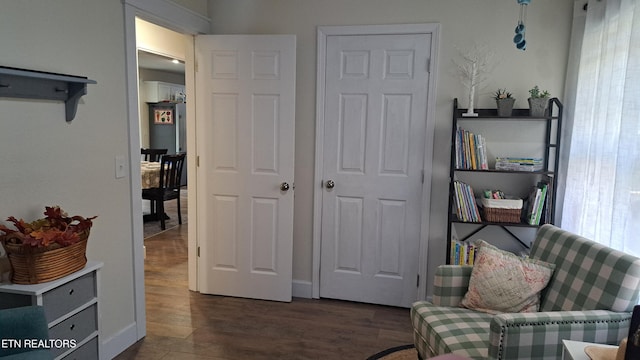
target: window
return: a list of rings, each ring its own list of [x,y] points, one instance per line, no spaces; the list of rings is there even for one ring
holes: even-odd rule
[[[571,112],[573,125],[568,160],[561,227],[617,249],[640,256],[640,45],[640,15],[636,0],[604,0],[600,1],[590,1],[587,14],[575,89],[569,89],[575,96],[575,104]]]

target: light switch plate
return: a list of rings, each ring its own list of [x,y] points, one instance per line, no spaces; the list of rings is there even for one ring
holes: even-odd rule
[[[115,175],[116,179],[123,178],[127,175],[126,174],[125,157],[121,155],[115,157]]]

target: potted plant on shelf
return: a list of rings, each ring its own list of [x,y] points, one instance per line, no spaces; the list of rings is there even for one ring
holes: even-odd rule
[[[546,111],[550,94],[547,90],[540,90],[537,84],[536,86],[529,90],[530,96],[528,99],[530,111],[530,115],[534,117],[543,117],[546,115]]]
[[[39,219],[29,222],[11,216],[6,220],[14,224],[15,230],[0,224],[0,232],[5,234],[0,236],[0,240],[7,254],[13,270],[12,282],[19,284],[33,284],[45,282],[60,278],[83,268],[87,261],[85,253],[90,230],[96,217],[69,216],[58,206],[45,207],[44,218]]]
[[[506,89],[498,89],[494,94],[494,98],[496,101],[498,116],[503,117],[511,117],[515,99],[510,92],[506,91]]]

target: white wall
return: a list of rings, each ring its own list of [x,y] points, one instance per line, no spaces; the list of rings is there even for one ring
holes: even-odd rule
[[[154,24],[138,18],[136,20],[136,41],[138,49],[165,56],[182,60],[186,60],[186,46],[187,42],[192,41],[190,36],[182,34]]]
[[[528,51],[516,50],[512,40],[520,9],[515,0],[489,0],[479,1],[457,0],[321,0],[209,0],[209,16],[212,21],[212,34],[260,33],[297,34],[296,165],[295,179],[296,185],[294,237],[294,279],[305,282],[312,279],[312,227],[315,123],[316,57],[316,27],[322,25],[345,25],[437,22],[441,24],[439,70],[437,87],[436,116],[432,180],[432,195],[429,240],[429,269],[443,262],[445,250],[449,156],[449,140],[451,128],[452,98],[460,97],[463,107],[467,105],[465,92],[455,73],[451,59],[457,55],[456,47],[466,49],[477,43],[484,43],[494,51],[499,63],[485,89],[478,92],[476,107],[496,107],[490,96],[497,88],[508,88],[517,98],[516,107],[527,107],[528,89],[537,84],[550,91],[553,96],[562,96],[572,16],[573,0],[535,0],[528,6],[527,33]]]
[[[207,0],[173,0],[173,2],[196,13],[201,14],[207,14],[208,5]]]
[[[45,205],[57,204],[72,214],[97,215],[88,244],[88,258],[103,261],[101,304],[103,334],[109,337],[133,322],[133,294],[130,195],[129,176],[116,180],[114,158],[119,154],[129,159],[126,111],[125,66],[122,4],[118,1],[63,0],[54,2],[44,0],[23,2],[3,2],[0,22],[0,65],[85,76],[98,82],[94,85],[88,85],[88,94],[81,99],[76,117],[71,124],[64,121],[64,104],[59,102],[0,99],[1,116],[0,131],[0,204],[0,220],[12,215],[32,219],[40,217]]]
[[[88,245],[87,258],[105,262],[101,274],[101,341],[108,341],[118,337],[135,326],[133,271],[131,177],[115,178],[115,156],[130,159],[128,125],[123,5],[121,1],[87,0],[31,0],[27,1],[3,1],[0,15],[0,65],[5,66],[85,76],[98,82],[88,86],[88,94],[81,99],[76,116],[72,123],[65,123],[63,102],[0,98],[0,222],[12,215],[30,220],[41,216],[46,205],[59,205],[72,214],[97,215]],[[185,1],[206,11],[206,1]],[[125,342],[115,340],[116,346],[128,346]]]
[[[134,322],[131,191],[130,178],[115,179],[114,157],[120,155],[129,160],[126,100],[123,12],[121,1],[85,0],[3,1],[0,19],[0,65],[87,76],[97,82],[81,100],[75,120],[69,124],[64,121],[64,107],[61,103],[0,98],[0,220],[12,215],[29,219],[40,217],[45,205],[57,204],[74,214],[97,215],[88,248],[88,258],[103,261],[101,303],[103,340],[115,337]],[[296,211],[294,235],[294,278],[305,281],[311,280],[312,187],[314,163],[316,25],[331,25],[437,22],[442,24],[434,159],[430,241],[430,267],[442,262],[446,229],[446,184],[448,173],[448,152],[452,97],[464,97],[464,91],[452,71],[450,60],[455,53],[453,46],[466,47],[479,40],[488,43],[502,61],[486,91],[480,91],[479,106],[492,106],[488,94],[497,87],[508,87],[518,99],[517,105],[524,107],[527,89],[536,84],[550,90],[553,95],[562,94],[571,21],[572,0],[536,0],[530,5],[527,38],[529,43],[527,52],[517,52],[510,41],[518,14],[516,1],[492,0],[473,2],[462,0],[229,0],[191,1],[177,1],[196,12],[209,11],[215,33],[289,33],[298,35],[296,126]]]

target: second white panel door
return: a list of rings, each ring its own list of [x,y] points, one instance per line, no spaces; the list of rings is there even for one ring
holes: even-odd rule
[[[431,42],[431,34],[400,34],[396,35],[356,35],[327,37],[326,52],[323,158],[322,233],[321,244],[320,297],[408,307],[417,297],[418,256],[420,240],[422,187],[429,74],[428,70]]]

